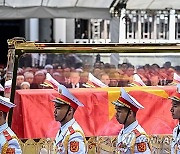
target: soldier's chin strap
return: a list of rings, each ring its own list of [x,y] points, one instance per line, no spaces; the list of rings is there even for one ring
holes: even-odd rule
[[[60,122],[63,122],[67,116],[68,113],[70,109],[70,106],[68,104],[68,109],[64,117],[63,118]]]
[[[125,124],[130,113],[130,110],[132,109],[128,108],[128,112],[125,119],[123,124]]]

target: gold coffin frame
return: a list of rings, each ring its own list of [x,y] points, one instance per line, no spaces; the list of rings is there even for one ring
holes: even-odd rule
[[[180,44],[172,43],[158,44],[160,43],[144,43],[138,44],[134,43],[122,44],[108,43],[110,44],[76,44],[54,43],[39,43],[28,41],[27,41],[23,38],[16,37],[11,39],[7,40],[8,44],[8,54],[7,71],[13,71],[13,75],[11,92],[10,101],[14,102],[15,89],[17,73],[18,65],[18,61],[21,55],[25,54],[26,53],[128,53],[159,53],[180,53]],[[11,109],[9,115],[9,126],[11,123],[13,109]]]

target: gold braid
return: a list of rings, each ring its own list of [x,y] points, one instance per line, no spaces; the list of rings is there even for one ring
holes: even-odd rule
[[[6,154],[8,147],[9,145],[7,140],[6,143],[3,145],[2,150],[2,154]],[[17,139],[17,140],[19,144],[19,138],[18,140],[17,136],[12,136],[11,141],[13,139]]]
[[[68,145],[69,139],[72,134],[70,134],[66,136],[64,142],[63,142],[65,149],[65,153],[68,154]],[[80,132],[82,131],[76,130],[75,131],[73,134],[77,132],[79,132],[83,137],[85,145],[87,145],[87,144],[86,141],[87,143],[84,133]],[[85,146],[86,147],[86,151],[87,151],[87,147]]]
[[[152,147],[150,142],[149,137],[146,133],[139,133],[142,135],[146,136],[146,137],[148,140],[147,144],[149,147],[150,151],[152,151]],[[132,142],[131,147],[131,153],[134,153],[135,144],[137,136],[136,135]]]

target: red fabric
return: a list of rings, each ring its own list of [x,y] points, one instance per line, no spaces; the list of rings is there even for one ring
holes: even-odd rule
[[[119,97],[118,100],[123,103],[129,106],[132,111],[137,112],[138,110],[138,108],[133,105],[129,102],[123,98],[121,97]]]
[[[59,95],[55,90],[51,89],[42,89],[40,90],[37,89],[33,90],[16,90],[15,104],[18,105],[14,109],[13,114],[12,125],[12,129],[14,130],[18,137],[23,138],[36,138],[55,137],[56,132],[59,128],[59,123],[54,120],[54,114],[53,116],[54,108],[54,104],[51,100],[55,99],[54,95],[58,96]],[[103,91],[99,91],[95,89],[81,89],[77,90],[70,89],[73,93],[84,105],[84,107],[78,107],[75,113],[75,118],[82,127],[88,137],[89,136],[98,135],[102,128],[108,121],[108,99],[107,92]]]
[[[54,99],[58,94],[55,90],[51,89],[41,89],[33,90],[16,90],[15,102],[16,106],[13,111],[12,128],[19,138],[38,138],[55,137],[55,135],[60,126],[59,123],[54,120],[54,103],[50,101]],[[80,89],[69,89],[84,105],[84,107],[78,107],[75,113],[75,118],[82,127],[84,131],[86,136],[91,136],[106,135],[108,136],[117,135],[122,127],[115,118],[109,119],[108,102],[108,91],[103,89],[89,88],[85,89],[84,88]],[[162,97],[152,94],[148,92],[138,90],[129,93],[136,98],[145,108],[137,112],[137,118],[139,122],[144,128],[148,134],[172,134],[173,129],[177,123],[177,121],[173,120],[170,112],[171,104],[171,100],[162,98]],[[176,91],[175,87],[160,87],[159,89],[160,91],[165,90],[170,96]],[[117,92],[117,87],[115,90],[111,92]],[[153,88],[150,89],[153,90]]]
[[[130,94],[137,99],[137,101],[141,102],[145,109],[140,109],[137,113],[137,118],[140,124],[141,124],[148,134],[172,134],[172,131],[176,124],[176,121],[173,120],[172,117],[170,110],[171,106],[171,100],[166,99],[159,96],[154,95],[147,92],[142,92],[141,90],[141,97],[139,97],[139,91],[134,91],[134,92]]]
[[[78,106],[77,104],[65,96],[60,94],[57,99],[67,104],[68,104],[76,110]],[[69,103],[66,103],[67,102]]]
[[[5,113],[9,112],[10,108],[2,104],[0,104],[0,111],[7,112]]]
[[[15,103],[17,105],[14,109],[13,112],[12,127],[18,135],[18,137],[23,138],[41,138],[48,137],[48,134],[52,134],[50,135],[55,136],[56,132],[59,127],[59,123],[55,121],[54,120],[54,114],[53,116],[54,108],[54,103],[51,101],[55,99],[55,95],[56,96],[60,95],[54,90],[48,89],[38,90],[35,89],[31,90],[17,90],[16,94]]]
[[[79,89],[71,89],[71,91],[84,105],[84,107],[78,107],[78,108],[75,114],[75,118],[81,126],[83,129],[85,133],[85,135],[90,136],[100,135],[101,130],[104,125],[109,121],[108,104],[108,94],[106,91],[98,90],[94,88],[90,89],[92,88],[83,89],[85,88],[81,88]]]

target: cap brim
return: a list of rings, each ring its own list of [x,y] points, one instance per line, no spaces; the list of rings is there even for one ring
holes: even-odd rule
[[[67,104],[59,100],[56,99],[51,101],[55,103],[61,104],[64,105],[62,104]]]
[[[174,97],[169,97],[167,98],[180,103],[180,100]]]
[[[120,107],[126,107],[126,106],[117,101],[112,102],[113,105]]]
[[[39,84],[43,87],[53,88],[52,85],[45,83],[41,83],[43,84]]]

